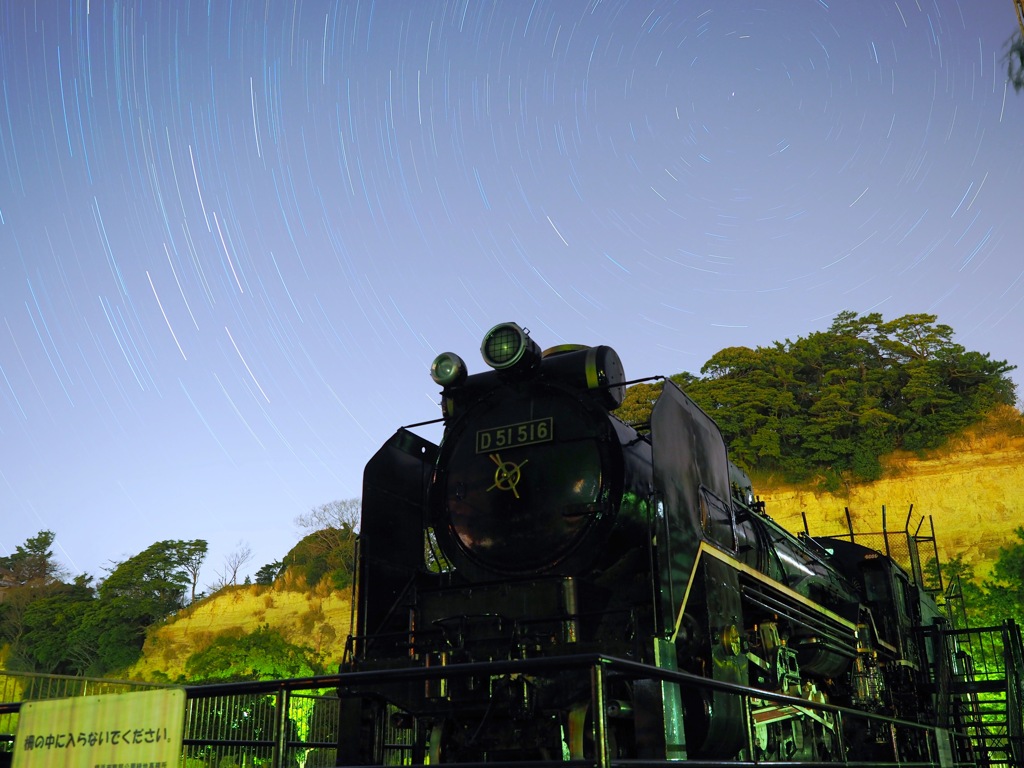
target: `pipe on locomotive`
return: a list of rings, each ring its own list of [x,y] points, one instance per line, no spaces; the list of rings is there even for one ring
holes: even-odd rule
[[[495,325],[484,336],[480,349],[484,361],[501,379],[520,379],[538,375],[547,380],[590,392],[610,411],[619,407],[624,399],[626,377],[618,354],[610,347],[603,345],[593,347],[573,344],[555,346],[542,351],[540,347],[529,335],[528,331],[512,321]],[[433,381],[444,388],[447,403],[449,391],[458,389],[469,378],[468,369],[463,359],[453,352],[444,352],[435,358],[429,371]]]

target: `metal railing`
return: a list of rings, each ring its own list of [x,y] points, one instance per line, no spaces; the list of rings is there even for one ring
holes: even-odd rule
[[[9,750],[17,731],[18,711],[21,702],[36,701],[101,694],[124,693],[137,690],[170,687],[166,685],[134,681],[9,671],[0,671],[0,702],[9,702],[0,706],[0,753]]]
[[[834,719],[839,740],[852,722],[869,722],[923,745],[920,757],[893,762],[844,761],[845,746],[828,762],[800,762],[801,766],[845,765],[851,768],[896,766],[975,765],[970,761],[941,760],[934,727],[797,697],[775,694],[617,658],[588,654],[563,657],[357,672],[295,679],[185,687],[188,702],[182,765],[191,768],[232,765],[312,768],[335,764],[340,689],[347,696],[413,682],[427,683],[462,678],[494,678],[526,675],[541,678],[574,672],[589,683],[593,755],[588,760],[515,762],[519,765],[538,766],[547,762],[565,767],[576,764],[606,768],[613,766],[672,765],[672,760],[619,760],[609,751],[609,682],[652,681],[721,692],[725,695],[757,698],[780,708],[797,708]],[[771,761],[690,760],[686,761],[695,768],[748,765],[771,766]],[[394,764],[420,765],[409,748],[397,743]],[[18,710],[20,703],[0,704],[0,721]],[[754,754],[752,728],[747,728],[747,755]],[[961,739],[970,739],[970,734],[959,734]],[[1011,759],[1012,768],[1021,768]]]
[[[310,681],[281,680],[273,690],[255,689],[249,684],[241,684],[241,689],[225,691],[216,686],[194,686],[186,689],[188,695],[182,765],[187,766],[253,765],[318,767],[335,765],[339,701],[333,689],[324,689]]]

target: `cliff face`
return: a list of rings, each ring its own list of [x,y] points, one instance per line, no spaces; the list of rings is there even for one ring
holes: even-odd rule
[[[351,616],[351,602],[349,593],[290,588],[286,583],[291,579],[286,575],[274,587],[250,586],[228,587],[219,593],[183,610],[166,622],[149,630],[141,659],[123,674],[128,679],[175,681],[186,673],[186,662],[191,655],[206,648],[220,635],[239,636],[253,632],[265,625],[280,632],[287,642],[311,648],[320,658],[327,672],[336,669],[343,654]]]
[[[932,517],[941,562],[961,553],[978,577],[988,575],[1000,547],[1017,541],[1013,529],[1024,525],[1024,436],[1021,432],[1021,415],[1009,408],[994,415],[990,420],[956,439],[947,447],[924,456],[902,453],[883,459],[884,477],[876,482],[850,485],[835,494],[781,484],[768,477],[755,482],[755,492],[766,502],[767,514],[794,533],[803,530],[802,512],[806,515],[808,529],[813,536],[846,532],[845,508],[849,508],[855,532],[873,532],[882,530],[882,506],[886,508],[888,530],[903,530],[913,504],[910,526],[914,531],[922,517]],[[920,531],[926,535],[930,530],[926,519]]]

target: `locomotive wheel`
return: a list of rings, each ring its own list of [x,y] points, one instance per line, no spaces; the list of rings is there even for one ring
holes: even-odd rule
[[[568,713],[568,726],[567,743],[570,760],[595,760],[597,751],[595,747],[594,725],[589,701],[575,705]],[[631,749],[633,741],[630,734],[633,726],[631,717],[622,719],[607,720],[606,732],[607,754],[610,758],[632,757],[635,750]]]

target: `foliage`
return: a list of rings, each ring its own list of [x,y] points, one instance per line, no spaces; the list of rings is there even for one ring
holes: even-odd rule
[[[627,388],[623,402],[616,411],[616,415],[622,420],[637,427],[638,431],[645,432],[649,431],[648,424],[652,407],[662,392],[663,384],[660,380],[655,382],[642,382]],[[684,389],[698,379],[688,372],[681,372],[668,378]]]
[[[184,605],[186,591],[195,584],[190,575],[196,559],[206,553],[206,542],[201,540],[182,541],[168,540],[155,543],[142,552],[114,566],[98,587],[98,598],[82,614],[73,635],[83,652],[82,657],[92,661],[82,672],[98,675],[127,667],[140,656],[147,627],[162,620]]]
[[[289,571],[295,576],[301,577],[300,584],[304,582],[307,588],[314,589],[323,580],[328,580],[334,589],[343,589],[351,584],[354,565],[354,540],[352,547],[347,549],[333,549],[325,547],[317,532],[304,537],[288,552],[283,561],[283,568]]]
[[[129,599],[137,603],[140,611],[159,618],[183,606],[185,590],[192,584],[186,566],[191,558],[197,544],[206,545],[201,541],[183,541],[167,540],[154,543],[145,550],[114,566],[99,587],[100,598],[106,600]]]
[[[81,575],[71,584],[58,583],[25,605],[21,615],[22,631],[12,648],[13,654],[9,664],[11,668],[55,674],[83,674],[93,661],[92,644],[85,641],[79,629],[95,601],[95,591],[90,585],[91,577]]]
[[[970,566],[959,555],[943,564],[943,573],[948,593],[962,598],[962,604],[955,606],[953,620],[956,627],[979,626],[997,626],[1008,618],[1024,625],[1024,527],[1018,526],[1014,531],[1015,540],[1000,548],[990,576],[979,582]]]
[[[941,564],[945,593],[944,597],[950,617],[955,628],[965,628],[990,624],[982,617],[986,596],[976,578],[972,567],[963,561],[963,555],[959,554]],[[929,563],[929,567],[934,567],[934,560]]]
[[[25,611],[25,632],[19,649],[33,659],[33,669],[53,674],[80,675],[92,666],[94,655],[90,638],[80,630],[95,602],[95,592],[90,585],[88,577],[80,577],[72,584],[61,584],[44,597],[31,603]]]
[[[275,678],[309,676],[322,673],[322,668],[312,648],[289,643],[280,632],[265,625],[251,633],[242,635],[227,633],[218,636],[209,647],[190,656],[186,663],[186,672],[190,682],[202,682],[271,679]]]
[[[37,661],[32,644],[41,639],[37,627],[41,610],[34,608],[35,603],[49,599],[59,603],[65,586],[60,580],[65,577],[65,570],[55,558],[51,549],[56,537],[52,531],[43,530],[16,547],[12,554],[0,558],[0,643],[6,643],[10,649],[7,664],[10,668],[32,671],[49,663]]]
[[[147,628],[183,606],[187,590],[195,586],[194,576],[206,552],[206,541],[159,541],[138,554],[114,566],[96,590],[91,585],[92,577],[84,574],[67,583],[59,580],[63,573],[49,550],[55,538],[52,532],[42,531],[0,562],[5,585],[0,631],[11,646],[10,666],[28,671],[99,675],[127,667],[139,657]]]
[[[195,540],[178,542],[180,546],[180,554],[181,568],[189,577],[191,584],[190,602],[194,602],[196,598],[196,590],[200,572],[208,550],[208,545],[206,540]]]
[[[283,565],[282,561],[274,561],[263,566],[255,573],[255,583],[258,585],[269,586],[273,584],[276,579],[280,576],[283,570]]]
[[[838,487],[844,479],[873,480],[881,476],[880,456],[897,449],[920,450],[938,447],[951,435],[980,420],[993,406],[1015,402],[1015,387],[1006,374],[1015,367],[953,343],[951,327],[937,323],[935,315],[911,314],[886,322],[879,313],[863,315],[841,312],[828,330],[758,348],[734,347],[722,349],[704,364],[699,378],[677,377],[691,397],[716,420],[730,446],[731,458],[749,470],[778,471],[793,482],[815,477],[828,486]],[[631,423],[645,423],[661,385],[641,384],[630,388],[620,414]]]
[[[308,514],[297,517],[296,524],[308,532],[284,558],[283,567],[298,576],[302,576],[310,589],[315,588],[322,580],[327,580],[333,589],[343,589],[351,585],[354,571],[360,504],[359,499],[338,500],[315,508]]]
[[[65,577],[65,570],[55,558],[51,548],[56,536],[52,531],[43,530],[33,537],[28,538],[23,545],[18,545],[12,555],[0,557],[0,582],[7,586],[44,586],[56,582]]]
[[[204,540],[170,540],[156,542],[143,551],[111,566],[104,580],[95,588],[92,577],[84,574],[69,582],[62,581],[63,571],[50,550],[56,536],[43,530],[0,561],[0,643],[5,644],[5,667],[30,672],[99,676],[122,673],[139,659],[148,632],[184,606],[195,592],[199,570],[208,549]],[[329,525],[310,534],[306,547],[298,547],[292,558],[313,587],[320,580],[344,587],[351,580],[358,501],[323,505],[319,514],[331,513],[344,529]],[[268,630],[249,638],[235,638],[228,652],[223,641],[194,663],[204,677],[215,678],[212,655],[219,650],[226,665],[231,654],[238,654],[238,662],[224,667],[233,675],[251,676],[252,670],[276,669],[280,675],[308,674],[317,669],[317,653],[304,646],[289,646]],[[337,639],[320,609],[302,615],[305,641],[327,648]],[[225,559],[232,577],[249,556],[247,546]],[[257,576],[271,582],[284,571],[284,562],[266,565]],[[247,659],[251,660],[248,668],[239,667]],[[272,661],[270,668],[259,658]]]
[[[1014,531],[1017,540],[1001,547],[990,577],[982,582],[982,587],[985,593],[984,608],[989,619],[998,621],[1008,617],[1024,625],[1024,527],[1018,526]]]
[[[1024,89],[1024,38],[1019,34],[1011,40],[1006,58],[1007,62],[1007,74],[1009,79],[1015,90],[1018,92]]]

